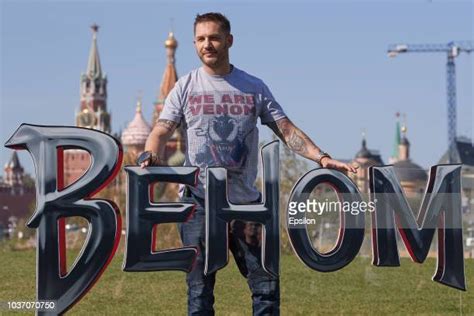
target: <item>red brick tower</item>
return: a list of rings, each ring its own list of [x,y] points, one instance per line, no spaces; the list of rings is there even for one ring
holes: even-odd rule
[[[97,34],[99,26],[95,24],[91,26],[93,34],[92,40],[86,72],[81,74],[80,89],[80,108],[76,116],[76,126],[94,129],[109,133],[111,132],[110,115],[107,110],[107,75],[102,71],[97,44]],[[72,149],[64,151],[64,182],[66,186],[74,182],[88,169],[91,162],[90,156],[86,151],[77,149]]]
[[[76,116],[76,125],[82,127],[92,128],[103,131],[107,133],[111,133],[110,116],[107,110],[107,77],[102,71],[97,44],[97,34],[99,26],[93,24],[91,28],[93,32],[93,36],[92,43],[89,55],[88,64],[86,72],[81,75],[80,92],[80,109]]]

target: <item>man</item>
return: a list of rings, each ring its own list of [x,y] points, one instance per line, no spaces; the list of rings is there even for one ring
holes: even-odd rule
[[[183,199],[197,204],[194,216],[187,222],[180,225],[180,234],[185,246],[192,245],[200,248],[194,269],[187,275],[188,293],[188,314],[213,315],[215,273],[206,277],[203,273],[204,267],[205,222],[204,205],[206,167],[220,166],[228,169],[229,199],[235,204],[258,202],[261,197],[255,186],[257,171],[258,139],[257,118],[272,129],[285,144],[295,152],[318,163],[323,167],[355,172],[355,168],[347,164],[334,160],[326,153],[322,151],[299,129],[289,120],[280,106],[274,99],[268,87],[260,80],[231,65],[229,59],[229,50],[233,43],[233,37],[230,31],[230,24],[226,17],[219,13],[207,13],[196,17],[194,25],[194,42],[197,54],[202,62],[202,67],[193,71],[179,79],[167,98],[161,115],[146,142],[145,151],[140,162],[142,167],[165,164],[164,157],[165,144],[180,122],[187,136],[186,166],[198,166],[200,170],[197,187],[187,187],[182,193]],[[279,315],[279,280],[268,275],[260,265],[260,236],[261,228],[253,223],[236,222],[231,225],[229,240],[231,250],[242,274],[247,277],[253,300],[253,313],[259,315]]]

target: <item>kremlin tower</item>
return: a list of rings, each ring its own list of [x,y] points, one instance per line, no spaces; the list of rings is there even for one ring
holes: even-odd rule
[[[97,34],[99,26],[95,24],[91,26],[92,32],[92,40],[86,72],[81,74],[80,85],[80,105],[79,110],[76,114],[76,126],[81,127],[94,129],[109,133],[111,132],[110,115],[107,111],[107,78],[101,67],[97,43]],[[66,186],[79,179],[89,167],[91,162],[90,156],[85,150],[75,149],[71,149],[63,151],[64,167],[64,183]]]
[[[17,220],[28,216],[34,208],[35,197],[36,193],[32,180],[29,176],[25,174],[16,151],[13,151],[11,156],[7,163],[4,166],[4,176],[0,178],[0,233],[4,233],[4,229],[10,224],[16,223]]]
[[[19,161],[18,156],[16,151],[13,151],[12,155],[9,161],[5,164],[4,168],[4,172],[5,176],[4,182],[7,186],[11,187],[13,194],[18,193],[22,193],[23,189],[23,184],[24,170]]]
[[[97,34],[99,26],[95,24],[91,26],[93,33],[92,43],[90,51],[86,73],[81,74],[80,91],[80,109],[76,116],[76,126],[96,129],[107,133],[111,133],[110,116],[107,110],[107,77],[102,71],[97,44]]]
[[[98,51],[97,38],[98,26],[94,24],[91,28],[93,33],[86,72],[81,75],[80,86],[80,105],[79,110],[76,114],[76,126],[95,129],[111,134],[111,117],[107,110],[107,77],[102,69]],[[125,152],[124,163],[129,164],[134,164],[137,156],[144,150],[145,144],[152,127],[146,121],[142,112],[142,103],[140,98],[137,103],[134,118],[130,121],[120,137]],[[157,100],[155,103],[152,126],[163,108],[165,99],[177,81],[177,74],[175,66],[175,54],[178,43],[171,31],[165,42],[167,64],[163,75]],[[91,162],[90,156],[86,151],[78,149],[69,149],[64,151],[64,182],[66,186],[74,182],[88,169]],[[178,127],[166,145],[165,156],[173,165],[182,165],[184,161],[184,144],[182,130]]]

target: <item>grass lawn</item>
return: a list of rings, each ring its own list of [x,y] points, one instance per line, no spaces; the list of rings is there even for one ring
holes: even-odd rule
[[[467,259],[465,264],[468,292],[461,292],[430,280],[435,271],[436,259],[429,259],[422,265],[413,263],[408,259],[402,259],[401,268],[380,268],[372,266],[370,258],[359,257],[348,266],[340,271],[331,273],[321,273],[311,270],[299,261],[294,254],[281,256],[281,309],[283,315],[350,314],[446,314],[461,315],[474,314],[474,259]],[[83,299],[70,310],[70,315],[100,314],[117,315],[141,314],[182,315],[186,314],[186,297],[185,274],[181,272],[126,273],[121,271],[123,252],[118,252],[112,262],[99,281]],[[0,294],[0,301],[17,300],[33,300],[35,296],[35,254],[34,250],[24,251],[0,250],[1,265],[0,274],[1,281]],[[235,264],[231,258],[230,264],[218,274],[215,294],[216,298],[215,310],[217,315],[251,315],[251,300],[245,279],[240,276]]]

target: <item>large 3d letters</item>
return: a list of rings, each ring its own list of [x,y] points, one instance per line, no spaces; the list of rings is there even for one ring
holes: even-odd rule
[[[110,201],[90,198],[111,182],[120,169],[122,160],[122,147],[116,139],[102,132],[78,127],[44,126],[22,124],[6,143],[5,147],[27,150],[32,156],[36,170],[36,210],[27,225],[37,229],[37,300],[56,302],[55,311],[39,311],[39,314],[62,314],[78,302],[96,282],[111,260],[117,248],[121,230],[121,218],[118,208]],[[426,259],[436,229],[438,229],[438,268],[432,280],[465,291],[461,203],[461,165],[439,165],[431,168],[428,185],[416,220],[391,165],[369,168],[370,195],[375,211],[372,215],[373,264],[380,266],[396,266],[400,265],[395,230],[397,228],[410,255],[415,262],[421,263]],[[227,172],[225,168],[207,168],[206,206],[206,238],[205,273],[210,274],[224,267],[228,261],[228,226],[232,220],[248,221],[262,224],[263,230],[260,252],[263,269],[274,278],[279,275],[280,242],[279,233],[279,143],[275,141],[262,147],[263,173],[263,200],[260,204],[236,205],[227,200]],[[150,196],[150,186],[157,181],[195,185],[198,167],[154,167],[144,168],[130,166],[125,168],[128,175],[127,234],[127,245],[123,269],[129,271],[191,270],[197,251],[193,246],[154,252],[152,231],[158,223],[183,222],[192,215],[194,205],[189,203],[153,203]],[[341,212],[339,235],[335,248],[326,253],[320,253],[313,246],[307,232],[305,210],[291,213],[299,224],[291,226],[288,219],[288,233],[294,251],[307,266],[317,271],[328,272],[339,270],[351,262],[359,251],[363,241],[365,226],[365,212]],[[355,184],[342,172],[326,169],[315,169],[304,175],[294,186],[288,203],[306,203],[317,184],[327,183],[335,189],[341,201],[354,205],[361,205],[362,198]],[[81,216],[89,222],[89,231],[84,247],[70,270],[66,270],[64,220],[73,216]],[[86,150],[91,156],[91,167],[76,181],[65,188],[63,172],[63,150],[76,148]]]
[[[433,280],[458,289],[465,290],[464,265],[461,204],[461,165],[439,165],[431,168],[427,189],[421,205],[420,211],[416,220],[394,172],[393,167],[389,166],[379,167],[372,167],[369,171],[371,178],[370,188],[373,201],[377,199],[375,215],[373,213],[373,228],[372,232],[373,252],[373,264],[379,266],[400,266],[395,231],[394,216],[403,241],[413,261],[421,264],[427,257],[436,227],[438,230],[438,267]]]
[[[105,133],[88,129],[51,126],[41,126],[22,124],[4,146],[11,148],[28,150],[33,159],[36,169],[37,206],[34,214],[28,223],[28,227],[37,228],[37,300],[56,301],[56,308],[53,314],[65,312],[84,295],[93,286],[112,258],[117,248],[121,229],[120,215],[117,207],[110,201],[89,198],[99,191],[111,181],[121,166],[122,152],[120,143]],[[89,221],[89,234],[82,251],[70,271],[66,271],[64,239],[64,218],[78,215]],[[92,163],[89,169],[81,178],[69,186],[64,188],[62,154],[64,149],[79,148],[87,150],[92,157]]]
[[[206,206],[206,242],[205,273],[210,274],[224,267],[228,261],[228,244],[227,223],[234,219],[257,222],[263,225],[263,240],[261,249],[262,265],[265,271],[274,276],[279,276],[280,241],[279,236],[279,145],[277,140],[262,147],[263,173],[264,188],[263,193],[263,200],[262,204],[242,205],[235,205],[230,203],[227,198],[227,173],[225,168],[207,168]]]
[[[149,167],[145,169],[128,166],[124,168],[128,175],[127,230],[127,246],[123,267],[123,271],[147,271],[180,270],[190,272],[197,253],[196,247],[186,247],[179,249],[172,249],[154,252],[152,248],[154,235],[152,232],[155,225],[162,223],[184,222],[193,213],[194,205],[189,203],[152,203],[150,187],[153,182],[173,182],[195,186],[198,168],[194,167]]]
[[[365,214],[361,212],[356,215],[346,212],[341,215],[341,223],[337,243],[333,250],[327,253],[321,253],[314,248],[308,235],[306,225],[299,227],[293,227],[287,222],[288,232],[293,249],[300,259],[309,267],[315,270],[323,272],[329,272],[339,270],[348,264],[355,258],[359,251],[364,238],[365,222]],[[319,184],[326,183],[331,185],[338,192],[339,199],[343,198],[345,202],[353,203],[354,202],[359,204],[362,200],[359,191],[353,182],[341,172],[327,169],[314,169],[303,176],[295,185],[290,196],[289,202],[303,203],[308,200],[313,189]],[[306,213],[300,212],[295,215],[299,219],[306,219]]]

